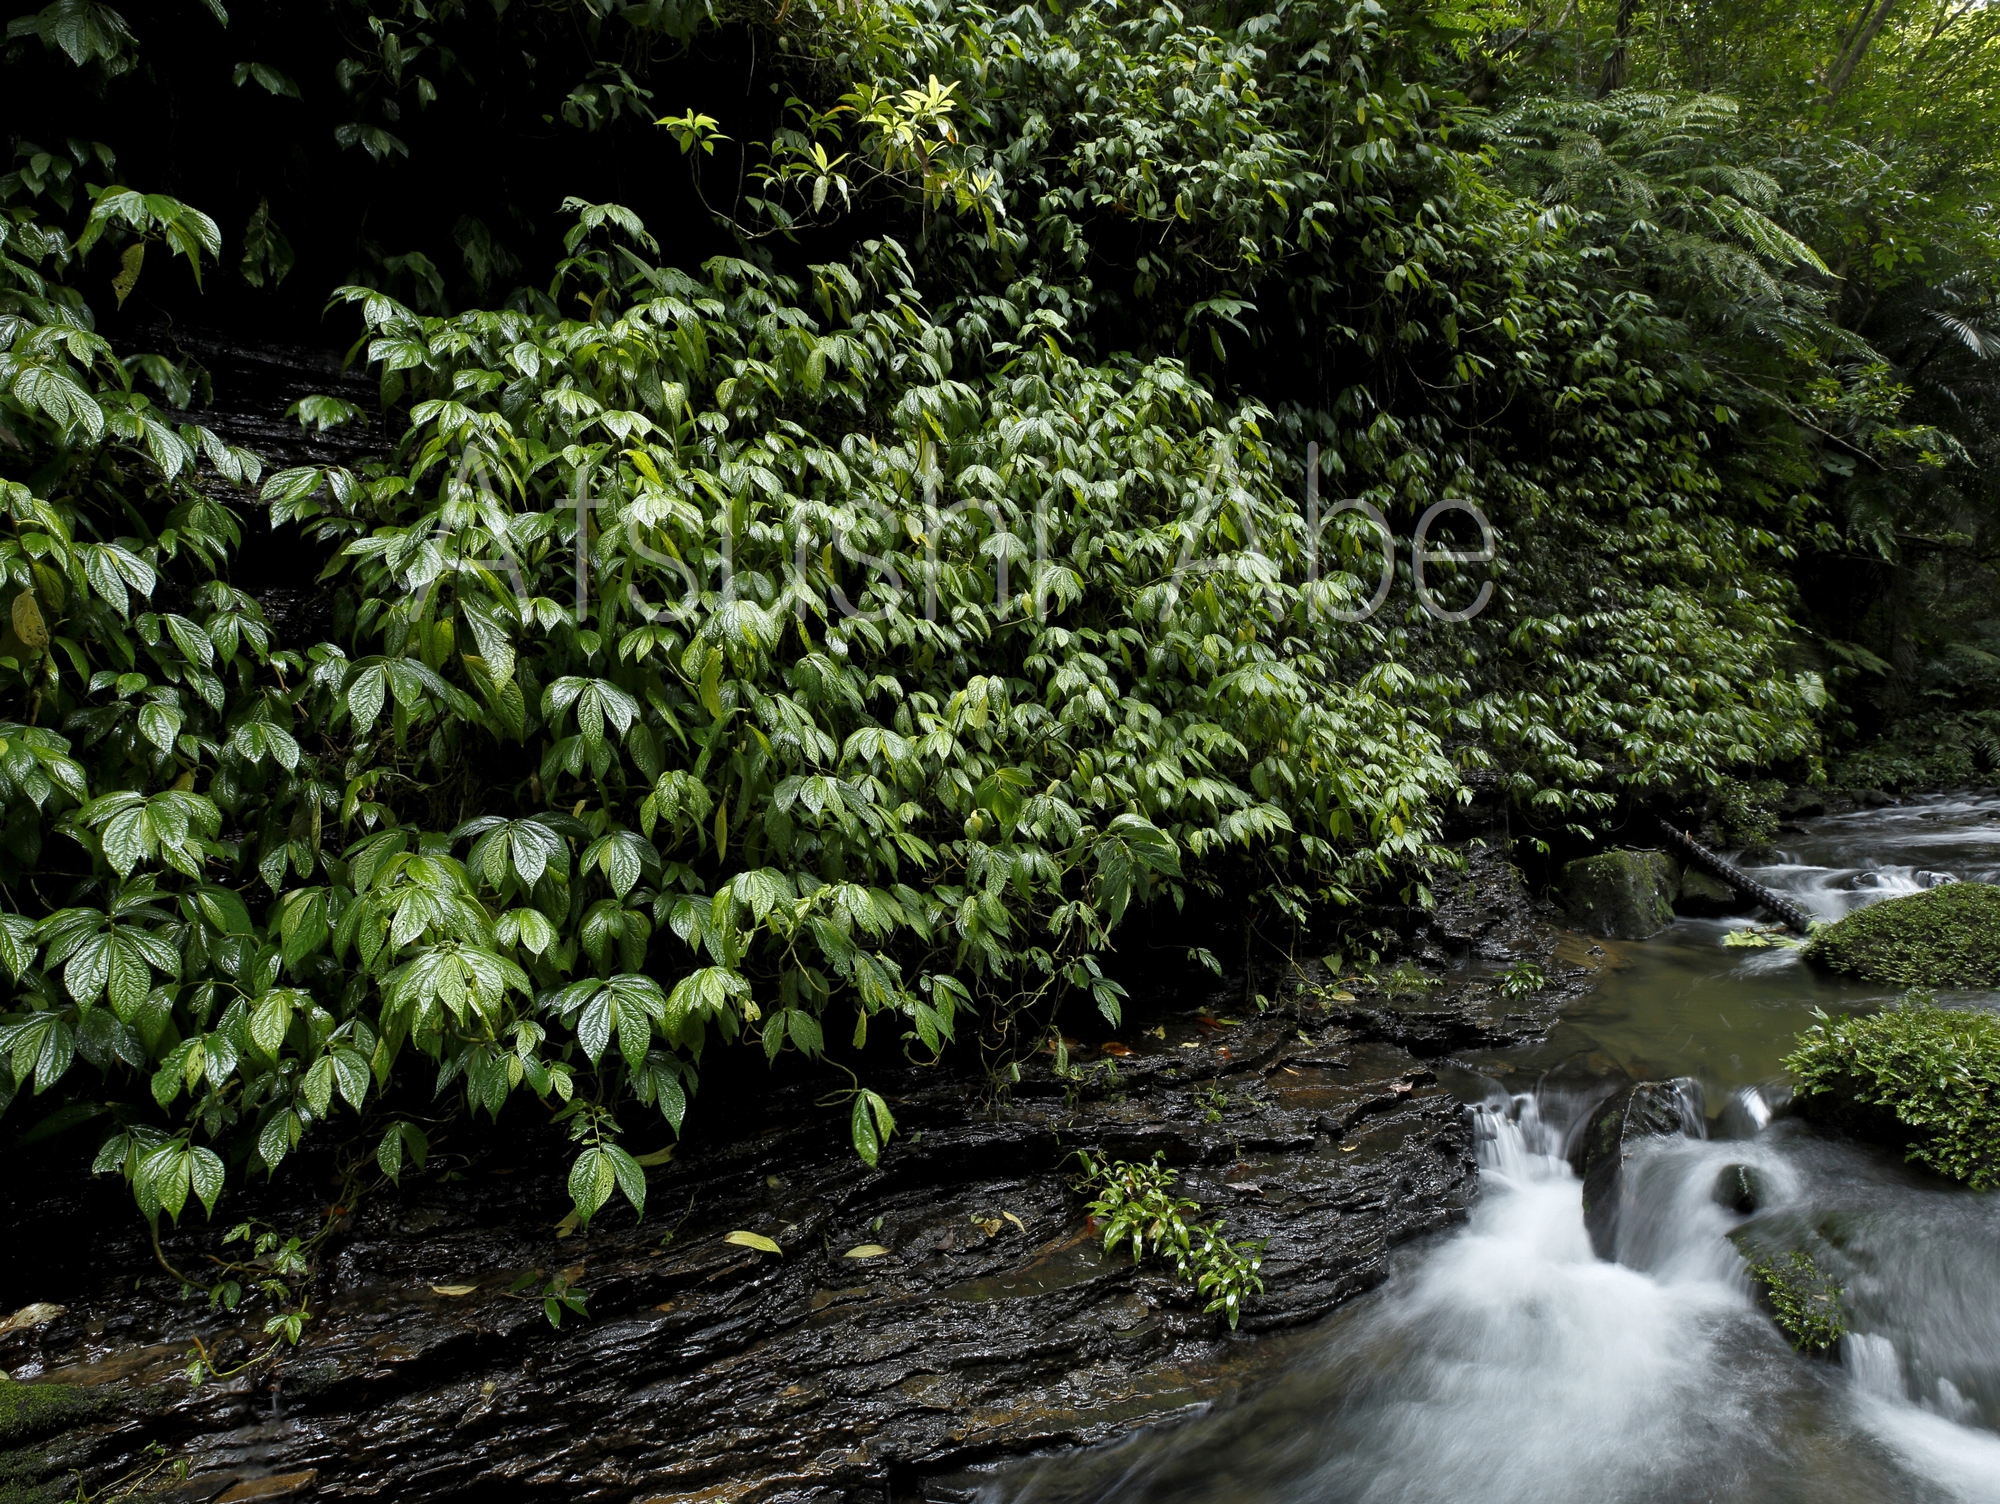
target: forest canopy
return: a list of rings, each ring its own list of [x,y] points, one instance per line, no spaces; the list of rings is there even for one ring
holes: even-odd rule
[[[142,12],[59,0],[7,21],[10,170],[0,180],[0,462],[7,631],[0,635],[0,960],[14,982],[0,1037],[0,1107],[48,1132],[89,1124],[148,1216],[178,1215],[326,1133],[395,1179],[430,1143],[537,1098],[576,1145],[570,1188],[583,1219],[646,1185],[623,1140],[656,1114],[678,1132],[714,1050],[745,1047],[824,1071],[857,1151],[872,1164],[895,1125],[872,1068],[973,1050],[997,1087],[1081,1013],[1121,1021],[1118,936],[1141,912],[1254,913],[1302,932],[1379,901],[1426,903],[1449,809],[1484,769],[1537,841],[1577,840],[1634,805],[1685,808],[1762,778],[1820,781],[1870,735],[1854,776],[1911,785],[2000,763],[2000,619],[1992,616],[2000,322],[1994,110],[2000,15],[1988,4],[1549,6],[744,3],[596,0],[191,0]],[[208,418],[202,333],[341,351],[372,385],[330,382],[286,418],[353,439],[342,461],[279,467]],[[310,612],[271,610],[271,589],[314,592]]]

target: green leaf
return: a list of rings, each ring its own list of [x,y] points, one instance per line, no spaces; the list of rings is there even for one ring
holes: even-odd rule
[[[568,1181],[568,1190],[580,1221],[586,1225],[609,1199],[617,1187],[617,1170],[609,1155],[600,1147],[585,1148],[573,1164]]]
[[[288,988],[275,988],[265,993],[257,1002],[251,1013],[249,1031],[252,1040],[265,1055],[275,1057],[281,1049],[291,1024],[295,1003],[304,996]]]
[[[224,1165],[219,1156],[205,1147],[196,1147],[191,1150],[189,1165],[190,1180],[195,1193],[202,1203],[206,1214],[211,1216],[224,1184]]]

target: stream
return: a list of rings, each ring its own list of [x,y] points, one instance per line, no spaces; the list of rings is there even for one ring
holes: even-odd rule
[[[1440,1076],[1473,1114],[1483,1194],[1466,1225],[1409,1251],[1392,1280],[1297,1339],[1273,1342],[1269,1369],[1254,1388],[1175,1427],[1151,1429],[1104,1448],[1016,1466],[987,1485],[981,1504],[1297,1501],[1319,1504],[1682,1504],[2000,1501],[2000,1196],[1976,1195],[1905,1165],[1893,1154],[1823,1137],[1784,1111],[1783,1059],[1815,1011],[1876,1009],[1894,994],[1817,975],[1792,950],[1727,947],[1734,920],[1682,920],[1657,940],[1597,946],[1599,981],[1539,1044],[1458,1057]],[[1814,820],[1781,836],[1777,861],[1747,869],[1824,919],[1949,878],[2000,881],[2000,798],[1951,797]],[[1597,1103],[1623,1081],[1676,1079],[1701,1136],[1651,1141],[1630,1164],[1614,1262],[1594,1257],[1565,1145]],[[1843,1283],[1850,1330],[1835,1362],[1798,1356],[1756,1304],[1733,1233],[1754,1246],[1806,1247]],[[1716,1195],[1724,1171],[1758,1185],[1754,1211],[1731,1211]],[[1942,999],[1969,1008],[2000,1005],[1996,995],[1960,993]]]

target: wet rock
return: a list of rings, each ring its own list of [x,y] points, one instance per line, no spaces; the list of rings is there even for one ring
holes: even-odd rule
[[[1729,1140],[1748,1140],[1756,1137],[1775,1119],[1788,1112],[1792,1101],[1792,1088],[1787,1081],[1772,1081],[1759,1086],[1741,1088],[1726,1102],[1718,1118],[1713,1137]]]
[[[1788,820],[1808,819],[1826,815],[1828,807],[1824,795],[1815,790],[1795,786],[1788,788],[1779,805],[1779,811],[1782,817]]]
[[[1645,939],[1662,932],[1673,923],[1673,900],[1679,885],[1679,867],[1669,855],[1655,851],[1615,850],[1570,863],[1564,868],[1560,891],[1561,900],[1575,924],[1590,934],[1619,939]]]
[[[80,1427],[47,1416],[0,1455],[0,1476],[58,1483],[74,1468],[95,1488],[140,1464],[152,1443],[193,1461],[202,1499],[311,1472],[317,1498],[598,1501],[701,1495],[746,1501],[880,1498],[983,1458],[1104,1438],[1227,1391],[1255,1358],[1170,1270],[1104,1254],[1073,1184],[1077,1147],[1134,1160],[1163,1152],[1185,1193],[1238,1239],[1264,1239],[1267,1293],[1247,1310],[1244,1333],[1298,1326],[1384,1279],[1395,1247],[1463,1218],[1476,1188],[1467,1115],[1409,1049],[1328,1020],[1332,1010],[1304,995],[1261,1016],[1167,1015],[1157,1035],[1128,1028],[1117,1053],[1079,1043],[1080,1081],[1034,1065],[1006,1103],[981,1102],[980,1084],[917,1071],[879,1081],[904,1129],[870,1170],[840,1141],[809,1084],[760,1097],[755,1120],[688,1141],[650,1176],[648,1217],[606,1212],[585,1232],[558,1238],[564,1165],[512,1146],[352,1208],[348,1234],[320,1262],[314,1322],[280,1368],[191,1391],[178,1375],[195,1334],[211,1347],[259,1328],[264,1312],[216,1313],[182,1302],[155,1269],[142,1223],[126,1207],[65,1250],[62,1285],[40,1284],[76,1316],[0,1340],[0,1362],[79,1377],[97,1411]],[[232,1188],[229,1215],[303,1227],[323,1209],[308,1174],[258,1193]],[[551,1330],[535,1295],[558,1269],[588,1292],[589,1317]],[[221,1233],[187,1218],[165,1234],[167,1256],[198,1267]],[[783,1258],[725,1241],[741,1229],[778,1240]],[[50,1225],[50,1215],[14,1201],[10,1225]]]
[[[1748,1215],[1757,1211],[1767,1200],[1766,1189],[1762,1175],[1755,1167],[1740,1164],[1727,1166],[1719,1173],[1712,1192],[1714,1201],[1724,1208],[1740,1215]]]
[[[1650,1139],[1706,1136],[1702,1087],[1689,1077],[1669,1081],[1636,1083],[1612,1095],[1590,1117],[1569,1150],[1569,1163],[1582,1180],[1585,1223],[1596,1255],[1607,1260],[1615,1257],[1617,1225],[1625,1193],[1625,1170],[1634,1152]]]
[[[1861,791],[1855,796],[1858,803],[1869,809],[1878,809],[1896,805],[1899,801],[1892,795],[1878,788],[1870,788]]]
[[[20,1308],[0,1322],[0,1335],[27,1330],[44,1325],[66,1314],[64,1307],[44,1302],[35,1302]]]
[[[1497,832],[1490,838],[1467,848],[1467,864],[1462,872],[1443,874],[1435,885],[1436,902],[1428,927],[1437,949],[1445,956],[1469,955],[1486,960],[1505,960],[1538,946],[1540,925],[1534,916],[1532,897],[1521,871],[1510,862],[1504,835]]]
[[[1678,895],[1672,905],[1676,914],[1694,917],[1716,917],[1745,912],[1754,905],[1741,897],[1730,885],[1705,872],[1691,868],[1682,875]]]
[[[1353,977],[1312,991],[1331,1019],[1431,1059],[1464,1049],[1520,1042],[1543,1035],[1558,1017],[1562,1004],[1589,987],[1595,968],[1590,959],[1570,950],[1563,935],[1538,907],[1519,869],[1508,860],[1505,827],[1499,824],[1464,844],[1465,869],[1439,876],[1435,908],[1412,925],[1412,947],[1441,971],[1418,979],[1414,968],[1379,966],[1373,976]],[[1533,962],[1543,971],[1544,985],[1527,992],[1502,986],[1503,968],[1523,961]]]
[[[295,1498],[314,1489],[318,1476],[316,1470],[309,1469],[304,1471],[246,1479],[235,1484],[217,1496],[216,1504],[249,1504],[253,1501],[270,1501]]]

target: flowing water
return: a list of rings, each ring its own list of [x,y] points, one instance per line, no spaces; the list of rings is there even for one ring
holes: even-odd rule
[[[1976,1195],[1910,1169],[1894,1156],[1820,1137],[1782,1111],[1781,1061],[1813,1012],[1879,1007],[1885,994],[1816,977],[1790,950],[1726,947],[1734,921],[1683,921],[1657,941],[1607,946],[1600,983],[1540,1045],[1461,1060],[1454,1084],[1473,1114],[1484,1194],[1464,1229],[1416,1253],[1385,1289],[1352,1304],[1284,1356],[1267,1384],[1182,1426],[1143,1433],[1111,1447],[1020,1468],[995,1480],[983,1504],[1184,1501],[1188,1504],[1457,1504],[1742,1504],[2000,1501],[2000,1195]],[[2000,881],[2000,800],[1957,798],[1811,822],[1759,876],[1825,918],[1945,879]],[[1648,1143],[1629,1170],[1614,1262],[1595,1258],[1583,1222],[1581,1188],[1562,1152],[1592,1106],[1621,1080],[1678,1078],[1697,1136]],[[1797,1356],[1755,1304],[1738,1239],[1751,1248],[1806,1248],[1843,1283],[1850,1331],[1835,1362]],[[1732,1212],[1716,1196],[1723,1174],[1759,1187],[1753,1213]],[[1963,1006],[1995,1006],[1990,994],[1946,997]]]

